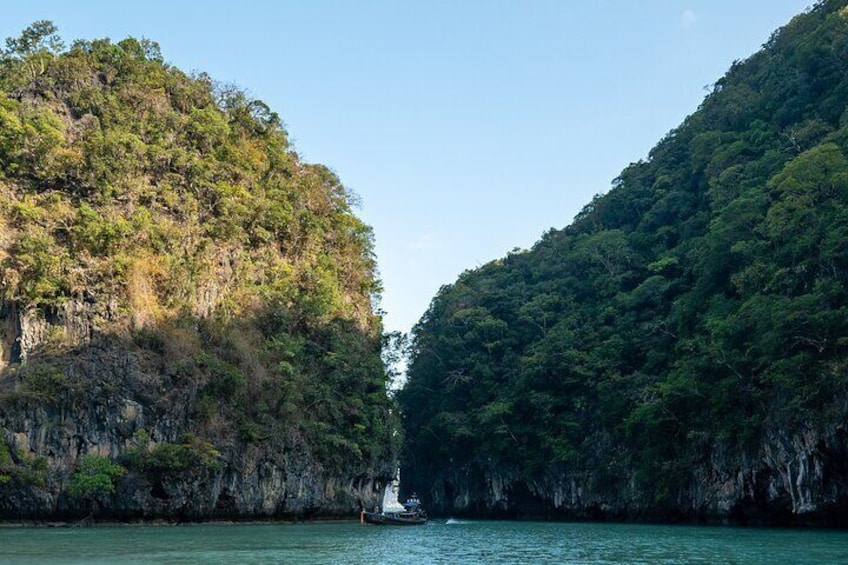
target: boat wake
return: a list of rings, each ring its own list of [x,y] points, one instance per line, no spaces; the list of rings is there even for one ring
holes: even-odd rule
[[[450,518],[445,522],[445,525],[456,525],[467,524],[471,523],[470,521],[466,520],[462,520]]]

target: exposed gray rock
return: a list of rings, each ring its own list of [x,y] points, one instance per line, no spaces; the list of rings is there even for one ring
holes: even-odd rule
[[[126,339],[103,333],[104,326],[117,320],[117,306],[110,301],[81,298],[51,312],[28,310],[22,312],[9,303],[0,306],[0,341],[3,345],[0,369],[0,520],[51,520],[78,519],[92,512],[101,519],[165,519],[178,520],[331,517],[355,517],[362,508],[378,505],[382,491],[380,481],[391,475],[392,463],[383,461],[371,469],[329,473],[318,463],[304,442],[294,435],[250,443],[232,435],[223,435],[215,446],[217,452],[212,465],[198,465],[166,474],[132,468],[116,481],[116,493],[101,500],[75,500],[67,494],[72,474],[84,454],[96,454],[127,465],[129,453],[169,444],[180,445],[197,429],[192,408],[196,403],[197,386],[179,381],[169,369],[155,365],[143,350],[133,350]],[[61,372],[50,390],[33,392],[21,387],[19,375],[27,371],[27,360],[58,335],[67,354]],[[14,355],[10,344],[19,344],[19,355]],[[37,471],[40,460],[45,470]]]
[[[448,515],[502,516],[573,519],[704,521],[722,523],[847,525],[845,515],[840,509],[848,508],[848,434],[844,426],[821,430],[808,426],[793,433],[777,430],[766,433],[754,457],[731,451],[722,446],[714,446],[708,464],[692,468],[689,487],[680,491],[674,503],[658,509],[646,494],[638,489],[635,477],[626,470],[612,482],[603,479],[608,470],[572,470],[552,467],[541,480],[528,481],[520,470],[493,469],[478,465],[454,469],[432,485],[425,497],[432,512]]]

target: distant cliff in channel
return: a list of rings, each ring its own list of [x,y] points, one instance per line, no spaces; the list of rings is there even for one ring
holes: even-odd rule
[[[596,197],[566,229],[548,231],[534,247],[467,272],[440,291],[414,331],[407,384],[399,396],[407,438],[403,460],[406,488],[418,490],[429,510],[452,515],[730,522],[734,523],[848,526],[848,1],[825,0],[774,33],[759,53],[733,64],[696,111],[655,146],[647,159],[626,167],[605,195]]]
[[[78,41],[66,49],[51,23],[42,20],[8,41],[0,59],[0,520],[167,519],[352,516],[378,502],[383,481],[392,476],[396,451],[381,348],[382,326],[370,303],[378,292],[371,232],[351,211],[351,196],[327,167],[303,162],[291,147],[278,116],[263,103],[200,74],[191,77],[163,61],[158,45],[145,39]]]

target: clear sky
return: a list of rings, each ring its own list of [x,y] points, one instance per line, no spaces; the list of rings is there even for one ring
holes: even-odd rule
[[[407,331],[421,317],[441,285],[453,282],[458,274],[504,255],[513,248],[529,248],[547,229],[565,227],[594,194],[606,192],[616,175],[631,162],[645,158],[650,148],[698,107],[709,86],[722,76],[733,60],[753,55],[775,30],[812,3],[808,0],[282,0],[202,1],[0,0],[0,37],[16,36],[34,20],[52,19],[68,44],[74,39],[145,37],[160,42],[165,60],[186,71],[205,71],[217,80],[236,84],[280,114],[299,153],[308,161],[329,165],[362,200],[358,214],[374,228],[388,330]]]

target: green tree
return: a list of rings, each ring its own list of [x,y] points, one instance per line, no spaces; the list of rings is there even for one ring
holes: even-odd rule
[[[16,62],[23,70],[25,75],[31,79],[43,74],[47,70],[47,65],[52,58],[64,49],[64,45],[57,32],[57,27],[49,20],[40,20],[25,29],[19,37],[6,39],[6,49],[2,54],[5,63]]]
[[[124,468],[105,457],[94,454],[86,454],[80,458],[76,469],[71,478],[71,482],[68,488],[68,494],[75,499],[84,500],[90,503],[104,502],[107,498],[115,493],[117,480],[126,472]]]

